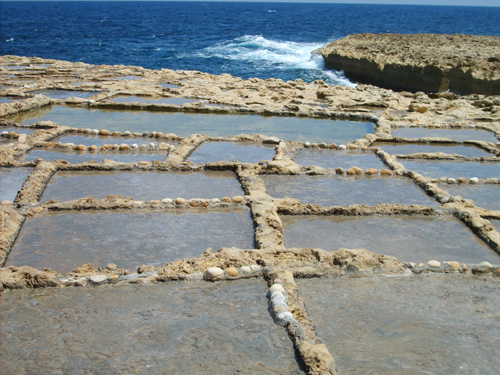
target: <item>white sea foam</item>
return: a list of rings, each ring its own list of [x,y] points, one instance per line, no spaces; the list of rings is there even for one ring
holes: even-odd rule
[[[320,55],[312,53],[317,49],[325,45],[318,43],[302,43],[287,41],[270,40],[258,35],[247,35],[231,40],[222,42],[206,48],[196,53],[197,57],[203,57],[207,58],[214,57],[236,61],[243,61],[252,65],[255,70],[268,70],[272,69],[287,70],[302,70],[307,72],[305,75],[312,79],[323,79],[332,83],[349,86],[355,86],[340,73],[335,71],[325,69],[323,59]]]

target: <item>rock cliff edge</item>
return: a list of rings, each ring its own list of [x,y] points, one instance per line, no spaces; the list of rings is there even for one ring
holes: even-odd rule
[[[500,37],[490,36],[427,34],[355,34],[329,44],[317,51],[324,57],[326,68],[344,71],[349,79],[362,83],[367,83],[399,91],[409,91],[440,92],[449,90],[458,94],[465,95],[474,93],[490,95],[500,95]]]

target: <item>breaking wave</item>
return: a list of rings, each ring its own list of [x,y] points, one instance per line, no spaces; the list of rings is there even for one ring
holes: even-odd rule
[[[319,54],[312,53],[317,49],[325,45],[318,43],[304,43],[285,41],[271,40],[259,35],[248,35],[226,41],[207,47],[196,53],[197,57],[210,58],[217,58],[231,61],[234,63],[244,63],[257,74],[261,72],[281,71],[281,75],[287,71],[291,79],[301,78],[307,81],[311,81],[321,79],[330,84],[338,84],[348,86],[354,86],[342,73],[325,69],[323,59]]]

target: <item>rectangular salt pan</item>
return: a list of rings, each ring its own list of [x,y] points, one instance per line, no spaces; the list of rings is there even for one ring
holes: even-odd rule
[[[402,261],[421,263],[431,260],[446,261],[458,261],[470,263],[479,263],[483,261],[488,261],[493,264],[500,263],[500,256],[480,240],[463,224],[453,217],[414,217],[410,216],[400,217],[378,216],[355,217],[281,216],[285,237],[285,243],[288,248],[295,247],[320,248],[327,250],[336,250],[340,248],[363,248],[376,253],[394,256]]]
[[[401,374],[410,375],[433,374],[443,375],[456,374],[496,374],[500,364],[498,353],[500,345],[500,325],[498,317],[500,302],[497,291],[500,287],[500,278],[479,279],[472,276],[431,274],[433,275],[416,275],[410,278],[394,278],[380,277],[337,279],[297,279],[299,291],[319,337],[333,355],[339,374],[361,375],[372,374]]]
[[[33,169],[31,168],[0,168],[0,201],[7,200],[14,201],[19,191],[22,187],[27,178]]]
[[[38,159],[42,159],[47,161],[64,160],[70,163],[75,164],[92,161],[99,162],[99,163],[106,159],[115,160],[113,161],[128,163],[144,161],[163,161],[168,156],[168,152],[143,151],[127,152],[123,152],[115,151],[103,153],[101,152],[75,152],[67,153],[54,150],[35,149],[23,156],[18,160],[32,161]]]
[[[456,141],[483,141],[496,143],[498,140],[494,133],[485,130],[477,129],[447,129],[425,128],[399,128],[392,130],[392,137],[411,138],[426,138],[430,137],[437,138],[443,138],[452,139]]]
[[[101,199],[109,195],[123,195],[139,200],[149,200],[180,197],[188,199],[197,198],[220,198],[227,196],[243,195],[243,192],[234,173],[230,172],[182,173],[150,172],[139,171],[129,172],[100,172],[92,171],[70,172],[61,171],[56,173],[47,187],[42,197],[44,202],[53,199],[60,201],[65,201],[90,196]]]
[[[258,145],[250,143],[206,142],[193,151],[192,155],[188,157],[188,160],[194,163],[201,164],[205,164],[210,162],[229,161],[227,162],[237,161],[241,163],[257,163],[264,160],[271,160],[275,155],[274,145]]]
[[[381,160],[375,155],[371,153],[352,151],[343,151],[324,149],[310,149],[304,148],[294,159],[296,163],[305,166],[316,166],[328,169],[334,169],[340,167],[344,169],[348,169],[354,166],[364,169],[370,168],[374,168],[378,169],[387,168]]]
[[[180,136],[186,137],[192,134],[202,134],[210,136],[226,136],[242,134],[260,134],[268,136],[276,136],[285,140],[335,143],[346,143],[361,138],[366,134],[374,132],[374,124],[367,122],[339,121],[323,119],[310,119],[294,117],[266,117],[255,115],[218,115],[183,113],[170,113],[150,111],[134,111],[102,110],[57,106],[13,116],[9,116],[9,120],[20,123],[35,123],[41,120],[50,120],[62,125],[78,128],[89,128],[107,129],[111,131],[161,131],[165,133],[174,133]]]
[[[94,288],[58,288],[11,290],[2,292],[2,310],[0,315],[2,375],[18,375],[21,368],[27,373],[105,374],[236,374],[303,374],[295,357],[292,343],[283,328],[275,324],[267,312],[266,283],[261,280],[238,280],[227,283],[166,283],[151,285],[124,285]]]
[[[123,268],[135,268],[140,265],[146,264],[159,266],[175,260],[199,256],[208,248],[218,249],[224,247],[254,248],[253,226],[249,210],[241,209],[233,211],[213,212],[154,212],[146,211],[134,212],[122,211],[102,212],[98,211],[78,212],[50,213],[27,219],[13,247],[8,259],[8,265],[27,265],[40,269],[48,268],[61,272],[68,272],[86,263],[91,263],[96,267],[103,267],[112,262]]]
[[[487,163],[477,162],[448,161],[440,160],[404,160],[402,159],[398,161],[407,169],[414,171],[426,177],[435,178],[440,178],[444,177],[451,178],[458,178],[463,177],[470,178],[474,177],[483,178],[500,178],[500,162]]]
[[[59,99],[66,99],[74,97],[81,98],[88,98],[92,96],[96,95],[100,92],[77,91],[69,90],[38,90],[30,92],[30,94],[35,95],[40,94],[50,98]]]
[[[118,103],[134,103],[139,102],[137,103],[158,104],[164,104],[183,105],[183,104],[196,102],[200,100],[197,100],[179,97],[166,98],[162,97],[153,97],[131,96],[119,96],[111,98],[111,102]]]
[[[435,153],[439,152],[449,154],[456,154],[468,157],[493,157],[494,155],[489,153],[482,149],[474,146],[464,145],[455,146],[457,145],[439,144],[405,144],[393,143],[389,144],[385,143],[374,143],[372,147],[378,147],[390,154],[399,154],[403,155],[407,154],[424,153]]]
[[[474,140],[485,141],[494,143],[498,142],[498,139],[494,133],[483,130],[465,129],[447,129],[425,128],[407,128],[403,127],[392,130],[392,137],[410,138],[412,139],[419,138],[434,137],[450,139],[458,141]]]
[[[437,204],[407,178],[383,178],[364,178],[329,176],[295,176],[273,175],[261,175],[263,180],[270,195],[276,198],[284,198],[288,197],[299,199],[304,203],[326,206],[346,206],[352,204],[358,204],[375,205],[384,203],[409,205],[416,204],[431,206]]]
[[[500,210],[500,185],[496,184],[463,185],[451,185],[447,184],[445,185],[440,185],[441,188],[447,191],[452,195],[456,196],[457,195],[461,196],[466,199],[472,199],[475,205],[490,210]]]

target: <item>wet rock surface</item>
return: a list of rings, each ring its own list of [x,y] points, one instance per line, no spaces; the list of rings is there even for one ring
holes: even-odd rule
[[[479,94],[500,95],[500,37],[490,36],[427,34],[355,34],[331,43],[318,51],[324,56],[326,66],[332,69],[342,70],[348,78],[392,89],[413,91],[436,92],[449,90],[458,94]],[[426,111],[427,107],[413,106],[418,111]]]
[[[499,161],[500,115],[497,96],[397,92],[366,85],[349,88],[314,82],[249,79],[187,71],[155,70],[122,66],[100,66],[28,57],[2,56],[0,74],[1,93],[10,99],[0,103],[0,165],[2,169],[31,171],[0,205],[0,288],[2,292],[2,358],[5,352],[17,368],[43,368],[46,372],[101,373],[210,372],[225,373],[282,373],[337,374],[336,365],[348,374],[335,349],[328,344],[295,283],[306,277],[319,285],[326,280],[344,280],[348,284],[361,276],[385,275],[398,276],[438,274],[444,277],[481,277],[486,287],[496,288],[500,260],[499,210],[490,202],[496,195],[478,193],[485,199],[453,193],[455,187],[487,189],[500,186]],[[343,223],[376,219],[371,232],[348,227],[342,243],[334,243],[328,235],[299,225],[297,234],[310,238],[299,244],[289,243],[287,219],[297,223],[306,219],[331,221],[338,230]],[[278,332],[297,356],[271,350],[253,351],[255,342],[260,349],[275,344],[274,328],[287,330]],[[179,315],[197,330],[185,343],[169,334],[182,325]],[[383,144],[426,146],[420,153],[402,154],[383,148]],[[230,175],[232,189],[217,183],[208,175]],[[416,251],[394,252],[393,237],[403,246],[416,245]],[[236,310],[239,323],[215,332],[213,324],[224,327]],[[451,149],[477,149],[486,156],[446,152]],[[272,329],[246,326],[261,316]],[[414,167],[417,162],[439,168],[437,173]],[[457,241],[450,248],[449,242],[465,232],[471,242]],[[168,316],[175,326],[162,326],[164,311],[173,311]],[[47,340],[54,340],[54,356],[46,356]],[[427,367],[413,361],[408,367],[415,373]],[[249,297],[251,309],[231,301]],[[137,338],[137,350],[119,349]],[[193,301],[186,309],[181,303],[169,308],[169,301]],[[345,339],[347,345],[365,338],[354,335]],[[38,324],[40,318],[55,319],[53,325]],[[43,75],[29,73],[43,63]],[[207,145],[217,146],[203,156],[200,152]],[[402,234],[410,221],[414,223],[408,236]],[[387,372],[400,372],[396,360]],[[454,222],[455,227],[442,229],[442,222]],[[470,312],[475,301],[462,301]],[[154,321],[154,329],[144,324],[148,319]],[[101,318],[95,328],[88,322]],[[161,177],[176,175],[167,183]],[[0,192],[8,191],[2,179]]]

